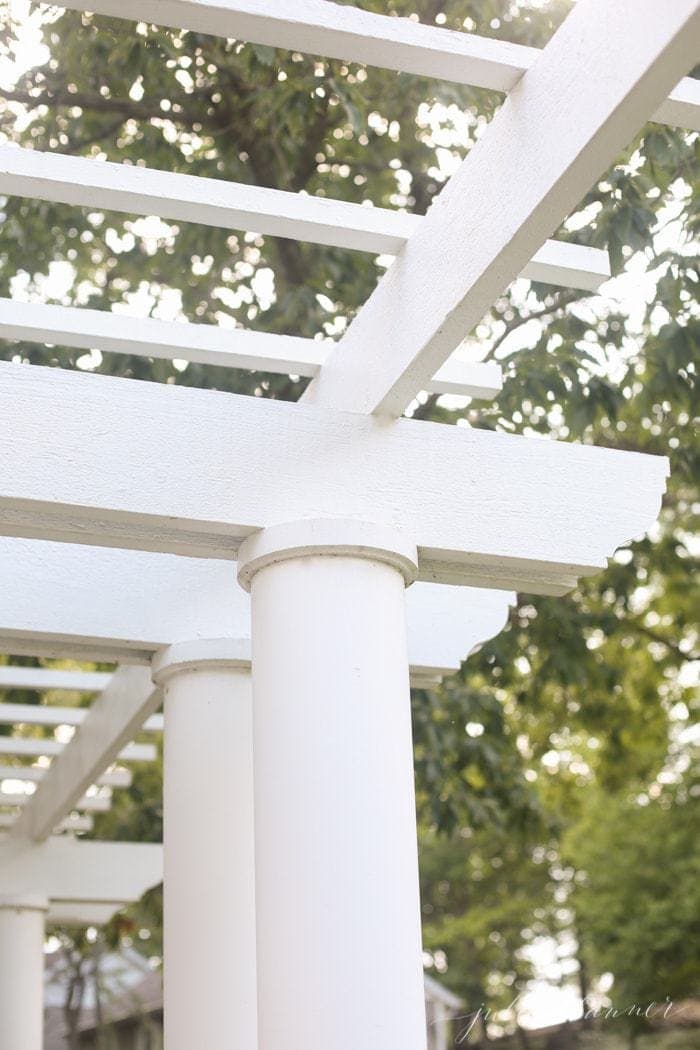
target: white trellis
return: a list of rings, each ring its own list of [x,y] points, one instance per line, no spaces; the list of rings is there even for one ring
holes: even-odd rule
[[[6,147],[0,148],[0,192],[282,236],[397,257],[339,344],[34,304],[0,301],[0,336],[312,377],[303,405],[35,367],[0,366],[0,643],[6,652],[115,661],[112,677],[62,678],[14,667],[1,669],[0,687],[79,689],[99,693],[89,710],[0,705],[3,722],[76,727],[69,743],[18,733],[0,739],[0,755],[40,759],[34,766],[2,760],[0,805],[10,808],[0,853],[0,1044],[40,1048],[40,945],[45,913],[104,916],[160,878],[160,853],[142,846],[79,842],[55,832],[80,826],[130,777],[123,762],[153,758],[154,746],[133,738],[163,727],[156,710],[164,703],[165,1026],[167,1050],[223,1044],[266,1050],[421,1050],[425,1045],[409,688],[437,680],[503,625],[514,589],[561,595],[650,525],[658,512],[668,468],[664,458],[527,439],[398,418],[421,390],[494,397],[501,385],[498,367],[468,364],[453,352],[507,284],[518,276],[596,290],[609,274],[604,253],[547,239],[648,118],[700,130],[700,86],[686,77],[700,44],[700,0],[581,0],[542,52],[312,0],[91,0],[91,10],[507,91],[501,110],[424,218],[203,178]],[[20,956],[28,960],[21,992],[10,996],[5,975]]]

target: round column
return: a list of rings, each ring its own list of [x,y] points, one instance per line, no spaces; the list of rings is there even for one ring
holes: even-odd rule
[[[252,739],[252,699],[249,641],[201,640],[171,646],[155,654],[152,677],[164,690],[164,1023],[166,1050],[255,1048],[257,1044]]]
[[[255,813],[259,1050],[425,1050],[426,1036],[421,947],[413,761],[404,590],[416,575],[416,548],[393,529],[353,521],[316,520],[270,527],[246,539],[239,552],[239,580],[252,596]]]
[[[0,897],[0,1047],[20,1050],[41,1050],[43,1045],[44,957],[45,919],[48,903],[46,898],[38,896]]]

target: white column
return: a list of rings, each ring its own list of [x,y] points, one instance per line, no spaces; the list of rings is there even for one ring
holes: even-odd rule
[[[153,679],[164,688],[164,1017],[166,1050],[191,1050],[199,1046],[212,1050],[254,1050],[257,1046],[256,995],[251,676],[249,642],[216,639],[177,644],[160,651],[153,660]]]
[[[43,1043],[44,957],[45,917],[48,906],[47,898],[39,896],[22,896],[0,897],[0,1047],[9,1050],[41,1050]]]
[[[416,825],[404,589],[416,574],[416,547],[392,529],[355,521],[319,520],[270,527],[246,539],[239,552],[239,581],[251,590],[254,700],[254,748],[259,1050],[426,1050],[417,859]]]

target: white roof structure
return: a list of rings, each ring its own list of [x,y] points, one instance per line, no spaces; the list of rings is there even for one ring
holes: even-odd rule
[[[396,256],[339,343],[147,320],[37,303],[0,302],[0,336],[311,377],[301,404],[10,363],[0,369],[0,640],[8,653],[112,661],[119,666],[109,678],[62,678],[11,667],[0,670],[0,688],[66,688],[99,694],[88,710],[0,705],[0,720],[31,727],[74,726],[68,743],[24,730],[2,738],[0,882],[0,1043],[37,1050],[37,966],[27,966],[12,993],[1,980],[14,955],[39,943],[45,908],[124,902],[160,876],[160,854],[141,845],[80,842],[57,831],[88,828],[87,815],[129,780],[122,763],[154,758],[154,746],[133,739],[165,725],[165,1019],[168,1050],[220,1044],[221,1031],[233,1031],[237,1045],[325,1050],[422,1050],[425,1036],[408,685],[437,681],[504,624],[514,589],[561,596],[654,522],[669,469],[663,458],[418,421],[402,415],[421,390],[495,397],[501,384],[498,367],[466,364],[453,353],[503,289],[519,275],[575,288],[598,289],[609,273],[603,253],[549,239],[599,176],[649,119],[700,130],[700,86],[687,78],[700,44],[700,0],[580,0],[542,52],[316,0],[90,0],[91,11],[503,90],[508,96],[490,125],[424,217],[186,175],[7,146],[0,147],[0,193],[237,229]],[[338,1027],[340,1004],[362,1005]],[[39,757],[39,766],[5,761]]]

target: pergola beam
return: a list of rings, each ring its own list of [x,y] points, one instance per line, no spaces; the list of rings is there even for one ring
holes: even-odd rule
[[[464,339],[546,238],[562,222],[667,95],[680,74],[696,61],[700,30],[699,0],[678,0],[672,5],[660,5],[653,0],[580,0],[528,72],[522,77],[409,241],[334,349],[304,396],[319,406],[398,417]]]
[[[25,808],[12,829],[13,836],[38,841],[48,838],[56,826],[75,806],[76,802],[93,782],[117,757],[125,746],[140,730],[146,719],[159,706],[160,696],[153,684],[148,670],[140,667],[128,667],[117,670],[108,686],[91,707],[90,713],[65,749],[52,763],[49,774],[40,784],[32,799],[32,804]]]
[[[41,893],[54,902],[117,903],[125,904],[139,899],[146,890],[162,881],[163,858],[161,844],[84,841],[53,837],[42,843],[31,843],[7,837],[0,841],[0,882],[4,892]]]
[[[89,715],[91,708],[72,708],[55,706],[8,703],[0,703],[0,724],[19,724],[51,726],[65,725],[76,726],[81,726]],[[163,715],[155,714],[149,717],[140,728],[141,732],[163,732]],[[106,677],[111,680],[111,675]]]
[[[231,559],[246,535],[273,523],[316,515],[390,523],[408,532],[419,546],[421,580],[561,594],[574,585],[578,575],[597,572],[618,546],[641,534],[656,517],[669,466],[663,458],[411,420],[386,421],[273,400],[54,369],[1,364],[0,377],[0,532],[8,535]]]
[[[214,325],[168,322],[150,318],[136,318],[110,312],[0,299],[0,338],[35,341],[72,347],[158,358],[183,360],[193,363],[309,377],[318,375],[332,343],[305,338],[218,327]],[[457,394],[485,399],[495,398],[502,386],[501,368],[495,363],[470,363],[453,356],[427,385],[427,392]],[[552,252],[562,260],[569,245],[563,244],[564,252]],[[551,267],[558,266],[554,258]]]
[[[96,13],[252,42],[261,44],[474,86],[509,92],[538,59],[541,52],[535,48],[417,23],[405,18],[395,18],[321,0],[244,0],[90,0],[89,8]],[[700,97],[688,87],[688,78],[683,80],[656,112],[654,120],[700,130]],[[57,7],[84,11],[86,4],[80,0],[58,0]]]
[[[126,663],[149,663],[155,652],[163,647],[196,638],[223,637],[250,644],[250,598],[243,589],[232,584],[229,562],[164,554],[0,538],[0,565],[5,567],[0,575],[0,642],[33,650],[36,656],[55,649],[71,656],[75,651],[98,660],[108,651]],[[515,596],[507,592],[474,588],[451,588],[429,583],[416,583],[406,594],[408,649],[412,684],[419,686],[456,671],[473,648],[502,629]],[[13,705],[12,715],[26,719],[27,705]],[[153,715],[142,728],[159,728],[161,715]],[[54,707],[30,707],[30,712],[54,712]],[[60,709],[68,720],[76,709]]]

